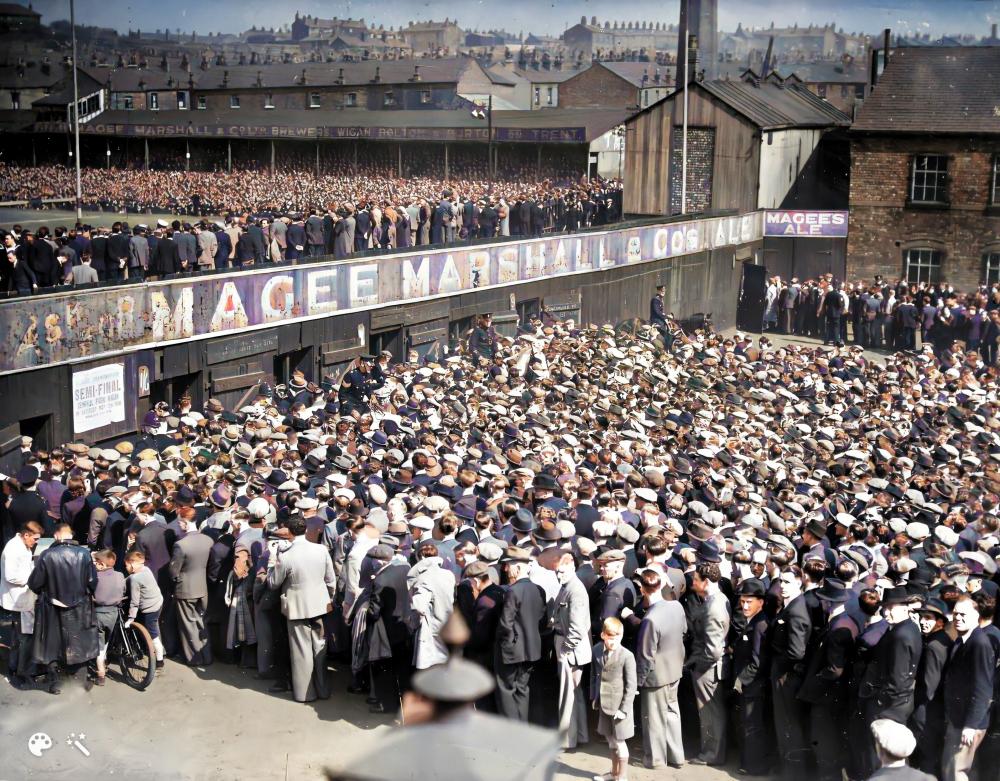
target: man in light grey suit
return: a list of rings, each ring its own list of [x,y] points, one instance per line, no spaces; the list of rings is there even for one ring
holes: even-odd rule
[[[558,702],[559,724],[563,748],[572,748],[588,742],[588,718],[585,693],[581,688],[583,669],[591,660],[589,597],[585,586],[576,575],[574,557],[567,551],[559,561],[555,572],[561,586],[552,608],[553,613],[551,621],[554,632],[554,645],[559,675],[559,698]]]
[[[725,689],[721,684],[724,678],[723,667],[725,645],[730,623],[730,607],[727,599],[719,588],[720,572],[718,563],[702,562],[697,565],[692,580],[692,590],[703,603],[697,611],[692,612],[688,628],[692,639],[690,656],[685,665],[691,676],[700,723],[700,752],[691,764],[722,765],[725,761],[727,714],[725,704]]]
[[[267,576],[269,588],[281,591],[282,611],[287,619],[291,665],[292,693],[297,702],[309,702],[319,698],[326,699],[330,695],[326,674],[326,642],[322,616],[330,612],[336,588],[336,579],[331,558],[324,545],[308,541],[305,537],[307,523],[302,516],[292,516],[286,524],[294,539],[286,548],[278,548]]]
[[[80,265],[72,267],[71,274],[72,285],[95,283],[100,280],[96,271],[91,265],[91,259],[89,255],[84,255]]]
[[[664,599],[662,590],[667,577],[651,567],[641,574],[641,590],[647,609],[639,626],[636,653],[637,677],[643,726],[644,765],[648,768],[656,768],[666,764],[679,769],[684,763],[681,717],[678,702],[678,689],[683,670],[685,655],[683,639],[686,627],[685,612],[678,601]]]
[[[205,620],[207,605],[207,566],[213,542],[209,536],[195,530],[195,522],[193,517],[189,520],[178,518],[181,528],[187,532],[174,543],[168,571],[175,585],[174,597],[181,653],[188,666],[208,666],[213,660]]]

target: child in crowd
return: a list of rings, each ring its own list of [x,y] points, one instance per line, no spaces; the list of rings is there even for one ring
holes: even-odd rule
[[[99,644],[99,651],[96,661],[96,675],[93,682],[99,686],[103,686],[106,678],[106,656],[110,635],[114,628],[118,614],[118,607],[124,597],[125,589],[125,576],[114,569],[117,558],[113,551],[105,549],[91,554],[97,571],[97,584],[94,596]]]
[[[141,550],[133,549],[126,556],[126,570],[130,573],[127,582],[130,605],[126,627],[130,626],[137,618],[148,631],[153,640],[156,658],[156,667],[158,675],[164,667],[164,650],[159,631],[159,617],[163,604],[163,597],[154,575],[145,565],[145,556]]]

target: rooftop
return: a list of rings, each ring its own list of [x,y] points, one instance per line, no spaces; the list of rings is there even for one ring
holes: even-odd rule
[[[859,110],[852,131],[914,133],[981,133],[1000,134],[1000,47],[986,46],[970,47],[935,47],[903,48],[891,50],[889,62],[870,95]]]

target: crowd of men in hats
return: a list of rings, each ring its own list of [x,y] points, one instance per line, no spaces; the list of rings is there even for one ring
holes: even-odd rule
[[[3,233],[6,254],[0,261],[0,291],[26,295],[44,288],[67,284],[134,282],[211,269],[226,269],[328,256],[341,258],[372,249],[390,249],[493,238],[539,236],[551,231],[570,231],[615,222],[621,218],[621,188],[616,182],[595,182],[574,187],[524,186],[501,192],[478,193],[476,187],[439,189],[439,197],[402,192],[386,198],[360,196],[298,211],[237,211],[222,219],[158,220],[152,225],[116,220],[104,225],[42,226],[32,231],[16,224]]]
[[[769,278],[765,293],[764,330],[820,338],[827,344],[856,344],[868,349],[911,350],[929,342],[937,353],[952,348],[957,340],[968,350],[979,352],[986,364],[995,365],[1000,349],[1000,283],[981,284],[974,292],[962,293],[945,283],[909,282],[900,278],[894,285],[877,274],[871,283],[854,282],[841,283],[828,274],[816,279],[801,281],[793,276],[789,281],[777,276]]]
[[[515,338],[498,335],[484,317],[471,344],[440,362],[421,364],[416,354],[363,356],[343,379],[316,384],[300,373],[233,412],[212,398],[197,410],[186,397],[175,410],[159,403],[143,420],[144,438],[99,448],[76,442],[48,451],[23,442],[23,466],[5,483],[0,598],[9,635],[11,681],[59,690],[58,666],[79,667],[101,654],[88,611],[118,603],[127,587],[136,619],[156,629],[165,655],[198,667],[220,660],[246,666],[302,703],[329,696],[328,652],[352,671],[349,692],[367,695],[373,712],[395,713],[415,674],[449,662],[445,627],[457,612],[471,629],[462,654],[488,671],[494,686],[469,689],[476,708],[519,721],[557,725],[567,749],[600,740],[611,753],[610,779],[625,779],[632,750],[647,767],[732,763],[747,773],[822,779],[994,778],[1000,750],[997,601],[1000,548],[1000,374],[976,354],[925,349],[868,362],[861,348],[776,347],[765,337],[678,334],[667,350],[656,324],[628,331],[537,319]],[[57,541],[33,561],[38,535],[54,535]]]

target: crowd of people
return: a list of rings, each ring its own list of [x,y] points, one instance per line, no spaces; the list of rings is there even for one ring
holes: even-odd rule
[[[764,330],[823,339],[826,344],[857,344],[867,349],[914,350],[919,342],[933,344],[936,353],[960,340],[971,350],[980,352],[984,361],[991,366],[997,361],[1000,332],[1000,282],[984,283],[970,293],[960,293],[950,284],[924,281],[909,282],[902,278],[893,283],[876,274],[871,283],[857,282],[839,283],[830,275],[800,282],[796,277],[783,281],[779,275],[767,281],[763,322]]]
[[[584,326],[543,316],[506,338],[481,317],[466,344],[440,362],[422,363],[415,354],[362,356],[345,376],[314,381],[300,372],[230,412],[216,399],[156,405],[143,419],[143,435],[100,448],[79,441],[44,450],[24,439],[20,468],[4,484],[0,585],[11,683],[60,691],[63,668],[105,683],[103,614],[130,596],[129,615],[157,637],[157,656],[200,667],[216,662],[247,665],[276,692],[304,702],[331,696],[327,652],[352,671],[348,692],[367,696],[374,713],[395,713],[415,680],[449,662],[447,627],[459,614],[470,629],[463,656],[486,671],[471,688],[476,709],[522,722],[557,725],[566,749],[598,740],[608,745],[613,764],[604,781],[624,779],[633,750],[647,767],[732,763],[744,772],[796,779],[982,779],[995,777],[1000,751],[997,594],[1000,551],[1000,371],[960,343],[866,360],[861,347],[774,346],[768,338],[679,332],[671,320],[638,327]],[[31,555],[40,535],[56,539],[40,557]]]
[[[269,163],[252,160],[242,161],[230,171],[206,169],[185,170],[184,161],[150,169],[140,166],[83,167],[81,181],[82,205],[84,209],[136,214],[162,211],[196,217],[239,213],[287,213],[317,208],[331,201],[372,199],[380,201],[422,197],[432,200],[446,185],[460,189],[477,200],[488,195],[510,199],[527,189],[537,190],[543,182],[562,187],[578,185],[584,172],[580,160],[575,163],[559,153],[547,154],[542,166],[526,163],[514,155],[510,161],[500,156],[492,184],[482,151],[456,150],[450,155],[446,182],[444,160],[434,149],[407,150],[401,169],[394,149],[368,149],[356,163],[349,153],[327,151],[317,160],[308,154],[285,155],[273,170]],[[0,201],[25,201],[39,207],[52,198],[74,203],[76,190],[75,168],[58,165],[23,166],[0,163]]]
[[[97,226],[76,223],[72,228],[43,226],[31,231],[16,224],[2,234],[7,253],[0,263],[0,291],[13,291],[23,295],[57,285],[101,282],[122,283],[211,269],[223,269],[330,256],[340,259],[371,249],[390,249],[500,237],[539,237],[553,231],[564,232],[618,221],[621,217],[621,188],[617,182],[598,181],[570,187],[553,187],[550,183],[510,190],[509,194],[445,187],[436,197],[397,193],[391,200],[367,195],[352,200],[330,201],[304,212],[231,213],[223,219],[158,220],[152,225],[116,220]]]

